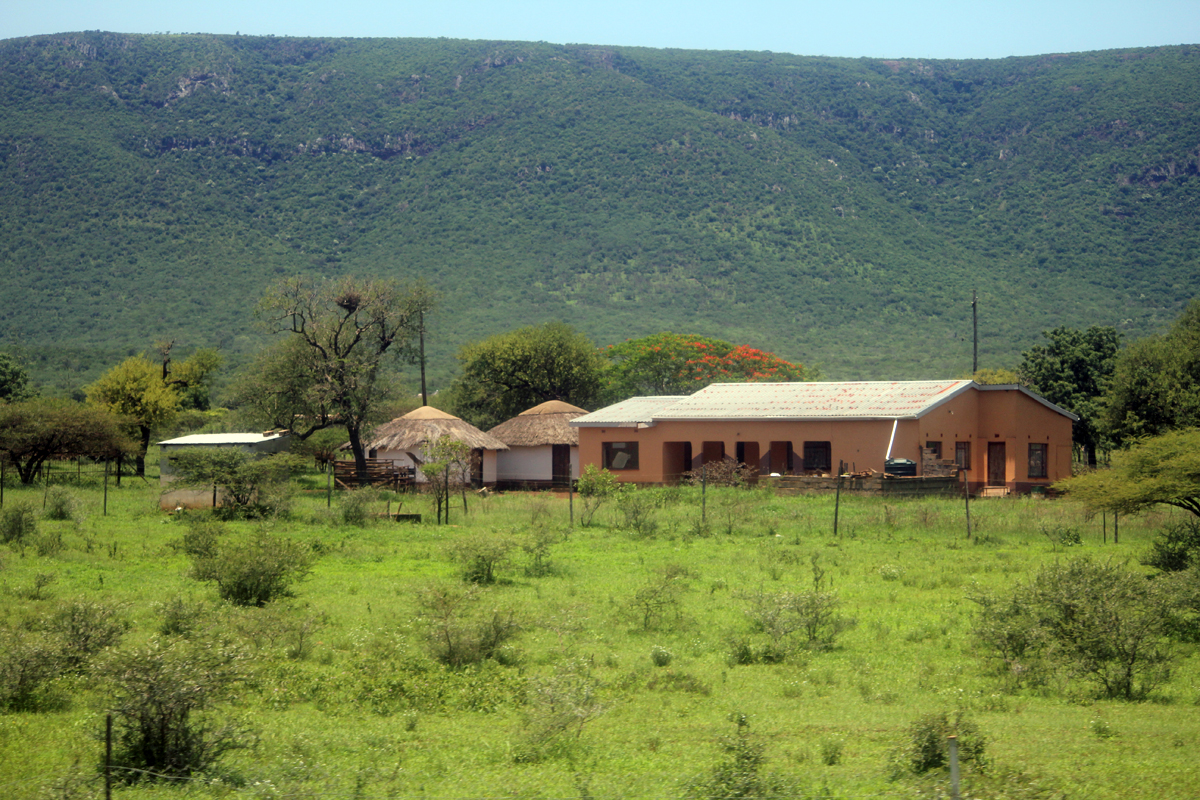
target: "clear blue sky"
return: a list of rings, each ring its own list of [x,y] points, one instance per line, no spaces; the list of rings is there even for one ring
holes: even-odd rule
[[[739,2],[616,0],[601,3],[588,0],[393,0],[389,2],[345,0],[341,2],[228,0],[173,2],[137,0],[7,0],[0,11],[0,38],[96,29],[133,33],[196,32],[289,36],[447,37],[724,50],[767,50],[805,55],[947,58],[986,58],[1200,42],[1200,0],[861,0],[743,0]]]

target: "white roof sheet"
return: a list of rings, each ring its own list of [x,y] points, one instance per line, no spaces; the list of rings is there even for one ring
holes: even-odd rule
[[[256,444],[266,441],[280,438],[280,434],[266,435],[259,433],[220,433],[218,434],[194,434],[160,442],[159,445],[183,445],[206,446],[235,445]]]
[[[839,418],[870,419],[916,418],[972,386],[972,380],[943,380],[937,381],[809,382],[775,383],[728,383],[714,384],[659,411],[654,418],[660,420],[723,419],[786,419],[790,420]]]
[[[636,427],[640,424],[649,424],[656,418],[661,410],[688,398],[680,396],[651,396],[647,397],[634,397],[573,419],[568,423],[574,427]]]

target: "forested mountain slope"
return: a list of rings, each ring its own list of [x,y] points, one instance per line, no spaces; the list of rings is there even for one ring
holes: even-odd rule
[[[160,338],[223,349],[235,365],[260,344],[251,309],[269,281],[286,274],[424,276],[446,294],[429,343],[444,379],[462,342],[531,322],[563,318],[603,344],[666,329],[708,334],[769,349],[840,378],[900,378],[957,375],[970,368],[970,296],[979,289],[982,364],[1013,364],[1045,327],[1108,323],[1136,336],[1164,326],[1200,288],[1200,46],[979,61],[901,61],[449,40],[319,39],[89,32],[0,41],[0,345],[24,354],[37,377],[67,388]]]

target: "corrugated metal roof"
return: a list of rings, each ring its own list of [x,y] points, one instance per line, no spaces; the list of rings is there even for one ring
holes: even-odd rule
[[[648,397],[636,397],[625,400],[571,420],[569,424],[573,427],[636,427],[640,424],[651,424],[660,411],[688,398],[679,396],[652,396]]]
[[[814,382],[714,384],[656,414],[654,419],[671,420],[712,419],[877,419],[916,418],[973,385],[972,380],[943,380],[939,381]]]
[[[193,434],[157,443],[163,445],[189,445],[210,446],[255,444],[266,441],[280,438],[281,433],[268,435],[260,433],[221,433],[217,434]]]

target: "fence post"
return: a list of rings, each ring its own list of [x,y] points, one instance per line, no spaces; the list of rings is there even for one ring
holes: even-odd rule
[[[951,796],[952,800],[960,800],[960,781],[959,764],[958,743],[956,735],[950,735],[948,739],[949,746],[950,770]]]
[[[103,516],[107,516],[107,505],[108,485],[110,461],[106,458],[105,463],[103,499]]]
[[[842,482],[843,463],[840,459],[836,481],[835,502],[835,510],[833,530],[834,539],[838,537],[838,532],[840,505],[840,493]]]
[[[702,522],[706,522],[706,464],[702,464],[701,469],[702,491]]]
[[[969,491],[969,476],[964,468],[960,467],[959,471],[964,483],[964,496],[966,515],[966,537],[969,542],[972,535],[970,514]]]
[[[105,782],[105,800],[111,800],[112,794],[112,779],[111,772],[112,750],[112,713],[106,714],[106,725],[105,740],[106,746],[104,772]]]
[[[569,506],[569,518],[570,528],[573,529],[574,525],[574,513],[573,509],[574,487],[574,480],[568,478]]]
[[[1119,513],[1114,510],[1114,545],[1119,544]]]

